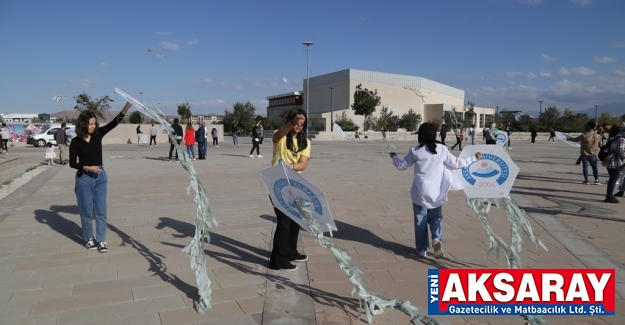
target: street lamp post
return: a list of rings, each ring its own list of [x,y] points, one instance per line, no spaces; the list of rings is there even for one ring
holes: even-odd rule
[[[595,105],[595,123],[598,123],[597,114],[598,105]]]
[[[307,125],[310,125],[309,108],[309,100],[310,96],[309,87],[309,49],[312,44],[313,46],[313,42],[308,41],[301,43],[307,47],[306,52],[307,50],[307,85],[306,83],[307,88],[305,93],[306,99],[306,109],[307,121]]]
[[[333,120],[333,87],[329,87],[329,88],[331,91],[331,131],[333,131],[333,123],[334,125]]]
[[[539,100],[540,106],[540,112],[539,117],[540,119],[540,115],[542,114],[542,101],[543,103],[542,99],[540,102]]]

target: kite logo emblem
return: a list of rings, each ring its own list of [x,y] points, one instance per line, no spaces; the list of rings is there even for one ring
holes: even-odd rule
[[[471,185],[475,186],[477,182],[479,187],[495,187],[494,183],[501,185],[506,182],[509,176],[509,168],[506,162],[499,157],[491,154],[483,154],[482,159],[471,164],[470,166],[462,168],[462,175],[465,181]],[[476,182],[476,177],[484,181]],[[493,181],[492,178],[496,178]]]
[[[298,197],[310,201],[314,212],[321,217],[323,214],[323,208],[319,199],[307,186],[294,180],[288,180],[285,178],[281,178],[274,182],[273,188],[274,194],[278,201],[278,203],[294,216],[301,219],[301,216],[293,200]]]

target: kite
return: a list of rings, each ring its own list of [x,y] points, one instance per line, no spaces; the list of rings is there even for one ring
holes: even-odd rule
[[[420,91],[416,90],[415,88],[403,86],[404,89],[412,91],[416,95],[421,98],[422,102],[426,103],[424,99],[426,97],[422,95]]]
[[[68,97],[64,95],[58,95],[53,97],[53,101],[60,102],[62,99]]]
[[[165,58],[164,60],[164,55],[162,53],[151,48],[148,48],[147,52],[151,52],[153,53],[164,62],[166,62]]]

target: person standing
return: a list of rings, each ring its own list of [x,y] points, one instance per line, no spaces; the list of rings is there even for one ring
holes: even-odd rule
[[[471,140],[471,144],[474,145],[476,145],[476,131],[474,123],[472,126],[471,124],[471,128],[468,133]]]
[[[140,125],[138,125],[136,129],[136,131],[138,139],[138,144],[142,143],[141,142],[141,139],[143,134],[141,130],[140,129]]]
[[[7,127],[6,123],[2,122],[0,129],[1,138],[2,140],[0,148],[0,152],[6,154],[7,154],[8,150],[8,142],[10,135],[9,129]]]
[[[261,121],[258,122],[259,130],[259,136],[260,144],[262,144],[264,139],[264,128]]]
[[[506,132],[508,137],[508,141],[507,143],[508,149],[511,149],[511,137],[512,131],[510,125],[507,125],[506,128]]]
[[[66,129],[66,124],[67,123],[63,122],[60,129],[55,132],[54,137],[55,140],[59,149],[59,164],[64,165],[66,164],[65,159],[64,161],[65,153],[65,149],[67,140]]]
[[[383,128],[382,126],[381,134],[382,132],[383,141],[386,141],[386,132],[387,130],[385,126]]]
[[[150,147],[152,147],[152,143],[154,143],[154,147],[156,147],[156,143],[157,129],[154,124],[152,124],[150,130]]]
[[[180,119],[176,118],[174,120],[174,125],[173,123],[172,128],[174,132],[174,137],[177,144],[180,145],[183,138],[183,132],[182,127],[178,124]],[[170,147],[169,156],[169,160],[174,163],[174,160],[172,160],[172,154],[175,148],[175,145],[171,138],[169,138]],[[175,162],[179,161],[178,152],[176,149],[175,154]]]
[[[615,125],[610,130],[609,150],[608,154],[601,164],[607,168],[609,178],[607,186],[606,198],[605,198],[604,202],[609,203],[618,203],[620,202],[613,193],[617,182],[621,172],[625,171],[625,123],[624,121],[619,130]],[[621,197],[624,193],[619,193]]]
[[[92,111],[82,111],[77,119],[75,131],[77,135],[70,143],[69,152],[69,162],[71,168],[77,169],[75,180],[75,190],[78,208],[80,215],[84,242],[84,247],[89,250],[98,250],[101,254],[108,251],[106,239],[107,219],[107,204],[106,200],[107,190],[107,175],[103,166],[102,149],[102,140],[105,135],[117,126],[124,117],[132,105],[128,101],[119,114],[105,126],[98,127],[97,116]],[[95,237],[93,226],[93,219],[95,219]]]
[[[307,137],[307,120],[306,113],[302,108],[297,108],[290,111],[286,118],[284,125],[274,132],[272,139],[273,143],[273,151],[272,166],[275,166],[282,162],[285,166],[299,173],[306,169],[308,163],[310,158],[311,148],[311,144]],[[291,271],[297,270],[297,266],[290,262],[303,262],[307,260],[307,256],[298,252],[297,247],[298,237],[300,226],[288,216],[274,206],[274,210],[277,218],[277,224],[274,235],[272,250],[269,263],[269,268],[276,270]]]
[[[251,135],[252,140],[252,144],[253,146],[250,152],[250,158],[254,158],[253,153],[255,148],[258,159],[263,157],[259,152],[260,140],[259,129],[258,124],[253,127]]]
[[[231,126],[233,142],[234,146],[239,147],[238,138],[238,127],[236,123],[233,123],[232,128]]]
[[[195,139],[198,144],[198,159],[202,160],[206,159],[206,141],[207,143],[206,134],[205,123],[201,122],[199,127],[197,131],[195,131]]]
[[[195,131],[193,127],[191,122],[188,122],[186,126],[185,134],[184,139],[187,151],[187,153],[192,160],[196,160],[195,156],[195,152],[194,148],[195,144]]]
[[[490,128],[485,128],[483,131],[483,135],[485,139],[487,145],[496,145],[496,132],[495,130],[496,124],[492,123]]]
[[[556,135],[554,130],[552,128],[550,131],[550,137],[547,142],[552,141],[554,143],[555,143],[555,139]]]
[[[456,140],[456,144],[454,144],[451,148],[451,150],[454,150],[455,146],[459,146],[459,150],[462,151],[462,140],[460,128],[460,125],[455,125],[453,126],[453,130]]]
[[[537,136],[537,132],[535,128],[536,127],[532,127],[530,131],[531,135],[531,143],[534,144],[535,142],[535,140]]]
[[[216,128],[214,127],[211,132],[212,137],[213,141],[213,146],[215,147],[219,147],[218,142],[218,132]]]
[[[446,147],[436,141],[436,127],[431,123],[424,123],[418,129],[418,145],[412,148],[404,159],[400,159],[394,152],[390,153],[393,164],[398,170],[405,170],[414,164],[414,178],[410,192],[413,208],[416,250],[419,257],[426,257],[429,250],[428,225],[430,229],[434,257],[438,259],[443,258],[442,241],[442,206],[448,201],[448,191],[463,189],[461,185],[456,179],[451,170],[469,166],[477,160],[481,159],[482,155],[479,151],[474,155],[464,158],[456,158]]]
[[[447,133],[447,131],[448,131],[445,123],[443,122],[442,126],[441,127],[440,133],[441,143],[446,146],[445,141]]]
[[[576,142],[580,142],[580,159],[583,164],[583,172],[584,180],[583,184],[587,185],[589,184],[588,177],[588,164],[592,167],[593,174],[595,182],[593,183],[596,185],[603,185],[599,180],[597,164],[597,156],[600,150],[601,136],[596,133],[595,128],[595,123],[591,121],[586,124],[586,132],[575,138],[569,138],[569,141]]]
[[[55,165],[54,160],[55,157],[56,159],[55,149],[59,147],[54,147],[51,142],[49,142],[47,143],[47,147],[44,158],[48,159],[48,165],[52,165],[53,166]]]

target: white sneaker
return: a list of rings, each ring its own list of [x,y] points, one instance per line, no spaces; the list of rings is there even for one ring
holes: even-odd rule
[[[433,242],[434,256],[437,260],[438,259],[442,258],[444,254],[443,255],[442,245],[440,241],[438,240],[434,240]]]
[[[260,155],[257,155],[258,158],[262,158],[264,156]]]
[[[421,252],[417,251],[417,255],[421,257],[425,257],[427,256],[427,252],[425,251]]]
[[[219,147],[219,145],[216,145],[216,147]]]
[[[198,159],[194,158],[191,160],[195,160],[194,161]]]
[[[254,158],[254,156],[253,155],[249,155],[250,158]]]

